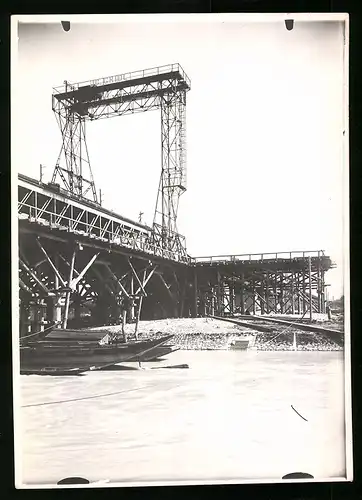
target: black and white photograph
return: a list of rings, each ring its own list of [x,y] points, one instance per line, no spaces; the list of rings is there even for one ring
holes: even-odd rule
[[[11,42],[12,307],[15,479],[17,489],[47,488],[352,481],[352,443],[349,284],[349,173],[348,82],[349,14],[311,14],[12,15]]]

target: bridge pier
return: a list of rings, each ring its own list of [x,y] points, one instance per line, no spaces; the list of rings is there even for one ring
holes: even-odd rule
[[[125,312],[128,323],[143,319],[189,316],[192,303],[190,296],[190,268],[184,265],[180,266],[171,261],[155,260],[152,254],[149,258],[139,257],[136,253],[127,255],[122,252],[110,251],[109,247],[94,247],[63,232],[61,238],[54,238],[54,233],[39,235],[30,231],[19,232],[23,254],[22,264],[19,270],[22,286],[20,290],[22,314],[22,333],[25,327],[25,311],[32,301],[31,334],[40,329],[38,315],[42,315],[42,321],[52,322],[61,327],[78,328],[84,326],[95,326],[111,324],[122,324]],[[42,307],[36,302],[39,298],[46,300]]]
[[[312,289],[312,313],[325,313],[325,273],[332,265],[330,258],[325,256],[321,250],[317,252],[300,252],[297,256],[290,252],[286,258],[275,254],[268,259],[266,255],[252,261],[251,255],[244,259],[236,259],[234,255],[225,260],[216,260],[195,262],[196,276],[195,280],[199,283],[200,305],[199,309],[208,314],[216,314],[221,316],[239,313],[268,314],[272,312],[284,314],[292,314],[306,312],[310,307],[310,301],[309,290]],[[309,254],[311,254],[311,270],[309,273]]]

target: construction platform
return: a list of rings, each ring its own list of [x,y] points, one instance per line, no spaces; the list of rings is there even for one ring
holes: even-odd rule
[[[325,312],[325,273],[334,265],[322,250],[313,252],[290,252],[217,256],[192,258],[163,247],[161,241],[153,238],[153,229],[110,211],[89,200],[71,194],[52,184],[45,184],[20,174],[18,184],[19,254],[20,302],[22,331],[24,335],[53,323],[75,326],[117,323],[122,320],[134,322],[137,318],[150,319],[211,315],[226,316],[238,313],[304,313],[312,303],[313,312]]]
[[[197,313],[203,315],[232,315],[236,313],[268,314],[272,312],[284,314],[302,314],[312,307],[312,312],[325,313],[326,302],[325,297],[325,273],[335,265],[322,249],[317,251],[306,251],[214,256],[192,258],[192,265],[196,268],[195,279],[195,285],[197,289]]]
[[[180,197],[186,190],[186,94],[191,88],[191,81],[178,63],[76,83],[64,81],[64,85],[53,89],[52,108],[61,133],[62,143],[50,183],[42,183],[42,165],[39,181],[20,174],[18,178],[19,264],[20,331],[23,336],[52,326],[73,327],[105,325],[169,317],[194,317],[206,315],[228,316],[237,313],[299,313],[325,311],[325,273],[334,265],[324,251],[220,256],[193,258],[187,253],[185,237],[177,232],[177,218]],[[161,169],[152,228],[103,208],[97,194],[88,152],[85,125],[95,120],[122,116],[153,110],[160,110],[161,154]]]

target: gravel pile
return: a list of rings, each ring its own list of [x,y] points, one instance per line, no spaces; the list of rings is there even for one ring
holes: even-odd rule
[[[249,337],[254,334],[255,340],[254,348],[265,351],[288,350],[293,350],[293,332],[289,331],[278,335],[278,331],[285,330],[285,325],[267,324],[273,328],[273,333],[261,333],[226,322],[209,318],[185,318],[181,319],[170,319],[151,321],[139,321],[139,339],[145,338],[154,339],[167,335],[175,335],[171,343],[180,349],[189,350],[204,350],[227,349],[229,343],[233,339]],[[343,350],[339,346],[317,334],[300,331],[297,335],[297,342],[298,350],[319,351],[330,351]],[[108,332],[121,334],[122,330],[120,325],[100,327]],[[135,324],[126,324],[126,332],[130,339],[134,337]]]

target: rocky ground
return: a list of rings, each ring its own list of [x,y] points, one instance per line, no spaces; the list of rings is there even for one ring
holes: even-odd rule
[[[291,329],[287,330],[285,325],[268,324],[272,329],[272,333],[261,333],[230,323],[210,318],[186,318],[182,319],[170,319],[150,321],[139,321],[139,338],[158,338],[168,334],[173,334],[174,338],[172,342],[176,347],[186,350],[204,350],[227,349],[231,340],[239,338],[252,338],[251,347],[258,350],[293,350],[293,334]],[[298,350],[324,351],[341,350],[342,348],[317,334],[297,331],[297,342]],[[132,339],[135,326],[134,324],[126,324],[126,334]],[[121,326],[102,327],[112,333],[121,333]],[[322,325],[327,327],[326,322]]]
[[[302,331],[298,331],[296,334],[296,343],[298,351],[339,351],[344,349],[328,339],[324,338],[317,334],[313,333],[309,333]],[[283,333],[276,337],[277,331],[273,334],[258,334],[256,339],[255,346],[258,350],[274,350],[272,351],[281,350],[294,350],[293,341],[293,332]]]

